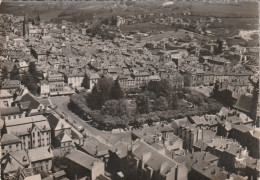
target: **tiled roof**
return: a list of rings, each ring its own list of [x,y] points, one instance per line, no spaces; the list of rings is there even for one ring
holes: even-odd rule
[[[20,114],[21,112],[19,107],[9,107],[7,108],[0,108],[0,114],[3,116],[13,115],[16,114]]]
[[[180,163],[185,162],[188,167],[190,168],[194,163],[196,160],[199,164],[201,161],[212,162],[217,161],[219,158],[216,156],[207,152],[203,151],[200,151],[196,152],[192,153],[194,154],[184,155],[186,156],[175,157],[174,159],[178,162]]]
[[[15,80],[6,80],[8,81],[4,81],[2,85],[3,87],[1,88],[5,89],[14,88],[19,88],[21,83],[19,82],[21,81]]]
[[[22,118],[19,119],[19,121],[15,120],[7,120],[5,121],[7,133],[11,133],[16,135],[18,136],[22,135],[29,134],[30,130],[32,129],[33,125],[37,126],[41,131],[45,131],[50,130],[50,128],[49,124],[47,120],[44,116],[40,115],[36,116],[34,116]]]
[[[23,165],[28,165],[29,163],[28,155],[25,150],[22,150],[18,151],[10,152],[10,155],[14,157],[17,161]]]
[[[206,177],[205,179],[218,180],[222,179],[226,179],[227,175],[227,174],[220,170],[220,168],[213,164],[212,166],[210,163],[209,163],[204,162],[206,163],[201,164],[203,163],[195,163],[192,167],[193,170],[198,172]]]
[[[10,93],[9,92],[8,90],[4,89],[0,89],[0,97],[9,97],[9,98],[14,96]]]
[[[59,140],[61,143],[66,142],[71,142],[72,140],[67,133],[63,132],[62,132],[58,134],[55,138]]]
[[[40,104],[33,96],[34,95],[32,95],[28,93],[23,96],[22,97],[20,101],[21,102],[30,102],[29,107],[28,105],[28,109],[37,109]]]
[[[84,146],[82,148],[87,152],[93,156],[103,156],[108,154],[109,147],[104,144],[100,143],[99,141],[92,137],[88,138],[86,138],[84,142]]]
[[[24,178],[24,180],[41,180],[42,179],[40,174],[35,175],[29,176]]]
[[[65,157],[68,159],[86,168],[87,169],[92,170],[94,163],[96,160],[96,159],[89,155],[85,153],[78,150],[74,150],[76,151],[73,151]]]
[[[234,125],[234,127],[233,128],[238,130],[239,131],[246,133],[244,132],[249,132],[252,128],[249,127],[242,124],[238,125]]]
[[[29,149],[28,151],[28,155],[30,162],[41,161],[41,160],[45,160],[53,158],[53,154],[51,148],[48,146],[44,146],[46,147],[40,147],[32,149]]]
[[[25,150],[21,150],[19,151],[9,152],[9,154],[8,154],[1,159],[1,169],[5,170],[3,171],[6,172],[14,172],[18,170],[19,168],[23,168],[23,166],[28,166],[29,164],[28,156]]]
[[[46,99],[38,99],[37,101],[43,105],[46,106],[51,106],[52,105],[49,98],[44,98]]]
[[[20,143],[21,141],[19,138],[12,134],[4,134],[2,137],[1,141],[1,145],[6,145],[16,143]]]
[[[33,116],[21,118],[20,117],[19,121],[15,120],[16,119],[12,120],[7,120],[5,121],[6,127],[13,126],[15,126],[25,124],[34,123],[42,121],[46,121],[47,119],[42,115],[36,115],[38,116]]]
[[[240,98],[239,98],[234,106],[234,108],[238,109],[244,112],[248,112],[249,113],[251,111],[252,97],[244,95],[241,95]]]
[[[166,162],[168,162],[168,163],[167,167],[171,168],[175,168],[178,164],[176,161],[170,158],[165,155],[159,153],[156,149],[151,146],[150,146],[141,140],[138,139],[134,142],[132,152],[138,159],[142,160],[144,154],[148,153],[152,153],[151,154],[150,158],[144,163],[146,164],[152,168],[153,170],[158,171],[160,170],[162,164]]]

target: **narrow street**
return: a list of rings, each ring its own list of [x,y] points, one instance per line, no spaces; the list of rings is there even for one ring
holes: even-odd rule
[[[82,119],[79,117],[74,113],[69,110],[67,106],[70,100],[70,97],[68,96],[57,96],[55,97],[50,97],[50,99],[53,104],[53,105],[57,106],[57,109],[54,109],[61,114],[63,114],[67,115],[68,120],[71,124],[72,123],[76,124],[77,127],[82,126],[88,134],[92,134],[94,136],[98,136],[98,135],[103,137],[104,138],[106,137],[111,133],[107,131],[101,131],[91,126]]]

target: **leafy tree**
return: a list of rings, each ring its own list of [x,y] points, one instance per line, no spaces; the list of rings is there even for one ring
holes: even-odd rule
[[[91,109],[96,110],[100,110],[102,106],[101,98],[100,93],[98,90],[96,85],[95,84],[92,90],[92,91],[87,98],[87,102],[89,105]]]
[[[111,89],[113,85],[113,79],[111,78],[102,77],[99,81],[98,86],[101,94],[102,100],[102,104],[106,103],[104,102],[106,101],[110,99],[111,99]]]
[[[192,78],[191,73],[189,72],[186,73],[181,75],[184,77],[184,86],[186,86],[190,87],[191,86]]]
[[[2,70],[2,78],[3,80],[8,78],[8,70],[6,66],[4,66]]]
[[[137,113],[143,114],[146,113],[149,113],[150,107],[150,103],[149,96],[145,95],[146,94],[142,94],[136,97],[136,101],[137,109],[136,107]]]
[[[119,100],[111,99],[113,100],[109,100],[105,102],[103,109],[102,109],[104,113],[109,115],[116,116],[121,116],[128,115],[127,106],[125,100],[121,99]]]
[[[85,73],[81,86],[82,87],[86,88],[84,89],[89,89],[89,79],[87,75]]]
[[[121,99],[123,96],[123,92],[120,86],[118,79],[114,82],[114,83],[111,89],[111,98],[114,99]]]
[[[34,94],[38,94],[39,92],[39,87],[38,87],[36,79],[31,74],[27,73],[22,77],[21,83],[28,88],[28,90]]]
[[[40,19],[40,15],[38,13],[37,20],[38,21],[42,20]]]
[[[28,71],[31,75],[36,76],[38,75],[35,63],[33,62],[31,62],[29,63],[29,67]]]
[[[114,25],[114,27],[117,23],[117,18],[114,14],[111,18],[111,25]]]
[[[154,104],[154,110],[163,111],[167,110],[168,108],[168,104],[166,98],[162,96],[161,96],[157,99],[156,100]]]
[[[13,80],[20,80],[19,71],[18,67],[15,65],[14,64],[12,71],[10,73],[10,79]]]
[[[196,105],[200,105],[199,106],[203,103],[204,99],[203,95],[199,93],[195,92],[194,92],[190,94],[189,95],[187,98],[188,101]]]
[[[147,89],[152,92],[154,92],[157,96],[158,97],[162,96],[167,97],[171,89],[169,82],[166,80],[164,79],[160,81],[149,81]]]
[[[222,41],[218,39],[217,41],[218,45],[216,52],[217,54],[221,54],[222,53],[223,45],[223,41]]]
[[[179,98],[176,94],[172,93],[168,99],[169,108],[173,110],[176,109],[177,109],[179,100]]]

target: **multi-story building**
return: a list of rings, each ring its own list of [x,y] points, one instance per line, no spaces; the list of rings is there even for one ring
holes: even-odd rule
[[[89,84],[88,85],[89,89],[92,90],[95,85],[99,85],[98,84],[100,77],[97,73],[88,73],[87,75],[86,73],[86,77],[87,79]]]
[[[10,91],[8,92],[12,92],[15,91],[21,87],[21,82],[18,80],[14,80],[6,79],[8,80],[4,80],[2,83],[2,89],[6,89]]]
[[[1,151],[2,157],[9,152],[18,151],[22,149],[22,144],[20,139],[14,135],[12,134],[5,134],[2,136],[1,143]]]
[[[82,83],[84,78],[84,74],[77,73],[74,73],[67,75],[68,85],[74,88],[81,87],[82,87]]]
[[[51,170],[52,166],[53,153],[51,147],[49,146],[43,146],[45,147],[40,147],[32,149],[29,149],[27,153],[28,153],[28,157],[30,162],[30,165],[29,166],[34,170],[32,171],[37,172],[46,171],[47,172]]]
[[[184,180],[188,178],[188,171],[187,167],[183,164],[178,162],[173,159],[170,158],[164,154],[159,152],[153,147],[144,142],[143,140],[137,139],[133,144],[131,150],[131,151],[128,156],[129,172],[130,179],[135,179],[140,180],[149,179],[160,180],[158,179],[171,180],[173,179],[178,180]]]
[[[47,79],[49,83],[49,85],[50,95],[54,94],[52,95],[60,94],[58,93],[64,91],[64,78],[63,74],[57,73],[55,74],[49,74],[47,78]]]
[[[34,174],[43,171],[47,172],[51,170],[52,166],[53,153],[50,147],[46,146],[47,147],[41,147],[33,149],[29,149],[28,151],[24,150],[14,151],[15,152],[10,152],[4,156],[1,160],[1,168],[3,173],[2,176],[3,179],[14,179],[14,178],[17,173],[17,171],[22,170],[30,172]]]
[[[226,173],[220,170],[222,169],[218,167],[218,162],[219,158],[218,157],[214,155],[204,151],[197,151],[199,152],[194,152],[190,154],[179,156],[174,157],[174,159],[178,162],[185,162],[185,163],[188,167],[189,170],[188,179],[217,179],[221,177],[225,177]]]
[[[68,174],[70,179],[79,179],[83,178],[91,180],[96,180],[100,175],[104,175],[105,171],[105,166],[103,162],[101,160],[94,158],[91,156],[83,152],[76,150],[74,151],[73,151],[67,155],[66,154],[67,173]]]
[[[252,73],[247,72],[237,73],[224,73],[208,72],[201,70],[197,70],[196,72],[192,72],[191,75],[191,84],[192,86],[207,85],[212,85],[213,83],[217,81],[220,82],[228,81],[229,82],[235,82],[233,81],[239,82],[248,81],[248,80],[252,74]]]
[[[42,80],[40,84],[40,89],[41,97],[48,97],[50,93],[50,89],[49,82],[46,80]]]
[[[121,88],[123,89],[127,89],[128,87],[128,76],[125,76],[122,75],[118,76],[118,81],[120,85]]]
[[[18,104],[22,111],[25,111],[27,116],[30,116],[42,114],[47,112],[51,111],[51,105],[52,105],[49,99],[38,99],[34,96],[31,94],[27,93],[26,95],[20,96],[16,99],[17,103]]]
[[[5,128],[7,133],[16,135],[21,141],[22,143],[22,149],[28,149],[40,147],[45,146],[49,146],[51,143],[51,130],[49,124],[47,120],[44,116],[40,115],[35,116],[27,117],[19,119],[19,121],[15,120],[5,120]]]
[[[52,144],[55,148],[59,148],[62,150],[68,150],[73,148],[74,146],[74,142],[80,145],[83,145],[84,139],[83,135],[80,133],[74,128],[64,119],[60,117],[56,114],[54,113],[50,113],[47,118],[49,122],[51,129]]]
[[[134,74],[135,82],[135,86],[137,87],[141,87],[147,84],[148,84],[148,83],[150,80],[150,74],[147,72],[143,72],[141,73],[136,73]]]
[[[6,89],[0,89],[0,107],[10,107],[13,101],[13,95]]]
[[[233,125],[228,137],[231,138],[236,139],[242,146],[247,148],[249,151],[249,155],[255,158],[260,158],[259,152],[260,148],[260,132],[259,128],[253,128],[245,125],[239,124],[241,125]]]
[[[213,140],[209,143],[207,145],[206,151],[208,151],[212,154],[218,157],[219,157],[219,164],[220,166],[224,166],[228,171],[238,173],[242,175],[243,173],[245,176],[246,163],[246,159],[248,156],[248,150],[241,147],[238,143],[231,140],[220,137],[219,137],[212,139]]]
[[[2,108],[0,109],[1,117],[4,120],[12,120],[22,118],[26,117],[25,116],[25,111],[21,111],[20,107],[16,106],[14,107]]]

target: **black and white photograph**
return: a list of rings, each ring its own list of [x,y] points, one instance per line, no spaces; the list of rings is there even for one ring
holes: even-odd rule
[[[260,180],[260,111],[259,88],[259,27],[260,3],[255,0],[57,0],[0,0],[0,163],[0,179],[5,180]]]

